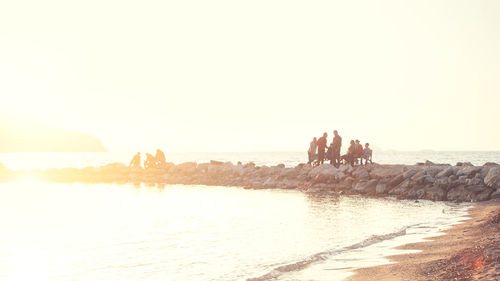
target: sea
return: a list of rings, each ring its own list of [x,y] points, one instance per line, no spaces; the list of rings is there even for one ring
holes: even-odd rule
[[[21,178],[15,181],[0,183],[0,280],[59,280],[70,281],[99,280],[145,281],[152,280],[343,280],[352,275],[357,268],[391,263],[390,255],[418,252],[418,250],[397,250],[397,246],[420,241],[443,235],[443,231],[467,219],[470,203],[435,202],[423,200],[398,200],[391,198],[365,198],[358,196],[344,196],[309,194],[294,190],[247,190],[236,186],[230,187],[190,185],[48,183],[29,178]],[[52,168],[98,166],[116,162],[128,164],[134,153],[12,153],[0,155],[0,163],[13,170],[42,170]],[[301,152],[221,153],[166,153],[167,160],[176,163],[194,161],[199,163],[212,160],[248,163],[271,166],[282,163],[290,167],[306,161],[308,154]],[[382,152],[373,154],[376,163],[413,164],[427,160],[438,163],[470,162],[478,166],[488,162],[500,162],[500,152]]]

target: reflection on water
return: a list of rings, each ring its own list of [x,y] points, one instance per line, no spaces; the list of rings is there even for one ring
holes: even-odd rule
[[[352,245],[372,236],[396,232],[409,225],[428,224],[430,229],[437,229],[437,225],[455,221],[466,207],[424,201],[420,203],[355,197],[339,197],[306,195],[296,191],[274,190],[247,190],[239,188],[170,185],[159,186],[56,184],[26,181],[0,184],[0,218],[2,225],[0,236],[0,280],[239,280],[266,275],[274,268],[298,262],[319,253]],[[352,250],[342,254],[351,255],[355,262],[343,266],[350,266],[361,260]],[[287,273],[298,275],[318,265],[312,264],[300,271]],[[332,268],[340,265],[330,264]]]

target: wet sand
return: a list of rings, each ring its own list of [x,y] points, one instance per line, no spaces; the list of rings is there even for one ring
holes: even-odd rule
[[[418,249],[423,251],[418,253],[393,256],[389,258],[396,263],[357,270],[355,275],[347,279],[348,281],[375,280],[394,281],[401,280],[500,280],[500,200],[476,205],[469,212],[470,219],[447,230],[445,235],[432,238],[425,242],[408,244],[398,248],[401,249]]]

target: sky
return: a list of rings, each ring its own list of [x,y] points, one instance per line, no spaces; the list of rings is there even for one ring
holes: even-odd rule
[[[34,119],[60,129],[76,131],[97,136],[110,151],[134,151],[161,148],[167,151],[235,151],[306,150],[312,137],[338,130],[346,145],[349,139],[358,139],[384,149],[409,150],[500,150],[500,133],[498,129],[500,94],[500,1],[419,0],[415,1],[332,1],[257,0],[251,1],[153,1],[95,0],[79,1],[8,1],[0,1],[0,111],[6,115]]]

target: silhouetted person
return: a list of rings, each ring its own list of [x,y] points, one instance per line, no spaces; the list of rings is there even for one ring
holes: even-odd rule
[[[342,143],[342,139],[338,133],[337,129],[333,131],[334,136],[332,144],[333,146],[333,164],[338,168],[340,164],[341,161],[340,156],[340,152]]]
[[[146,160],[144,162],[144,167],[145,169],[154,168],[155,166],[155,158],[152,154],[148,153],[146,153]]]
[[[318,164],[322,164],[324,163],[326,144],[327,146],[327,133],[325,132],[322,137],[321,137],[317,140],[318,158]]]
[[[327,150],[326,155],[326,157],[329,161],[330,159],[330,164],[333,165],[334,165],[334,152],[333,143],[331,143]]]
[[[352,166],[354,166],[354,161],[356,153],[356,150],[357,148],[354,140],[350,140],[350,145],[348,149],[346,154],[342,156],[342,158],[344,161]]]
[[[137,152],[132,159],[129,165],[129,167],[134,168],[140,168],[141,162],[141,157],[140,152]]]
[[[356,147],[355,154],[355,159],[357,164],[357,159],[359,158],[361,162],[361,158],[363,154],[363,147],[359,140],[356,140],[355,143]]]
[[[163,167],[166,163],[166,161],[165,154],[159,149],[156,150],[155,161],[155,165],[158,167]]]
[[[372,149],[369,148],[369,143],[367,143],[366,142],[365,147],[363,150],[363,154],[361,160],[361,164],[363,164],[362,159],[365,159],[365,164],[368,164],[368,160],[370,163],[374,163],[372,161]]]
[[[317,141],[316,137],[314,137],[310,144],[310,146],[308,152],[308,164],[312,163],[314,160],[316,155],[317,145]]]

